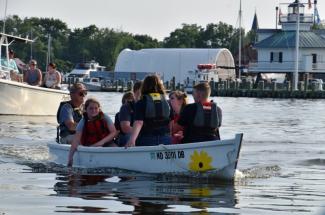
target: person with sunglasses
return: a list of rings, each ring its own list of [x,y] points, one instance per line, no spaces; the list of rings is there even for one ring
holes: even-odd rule
[[[71,86],[70,91],[70,96],[71,100],[69,101],[61,102],[61,103],[58,109],[57,116],[57,121],[59,125],[57,133],[57,142],[63,144],[71,144],[76,131],[76,127],[82,117],[82,108],[87,94],[87,90],[85,86],[81,83],[76,83]]]
[[[29,65],[29,67],[24,74],[24,82],[25,82],[30,85],[35,86],[41,86],[42,82],[42,73],[40,69],[38,68],[37,67],[37,61],[35,60],[30,60]]]

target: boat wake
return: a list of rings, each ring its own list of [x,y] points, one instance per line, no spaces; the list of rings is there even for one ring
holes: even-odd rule
[[[5,138],[1,138],[0,141],[0,156],[1,160],[6,159],[4,158],[11,160],[11,162],[19,163],[27,161],[38,161],[36,162],[48,160],[49,156],[48,149],[46,143],[47,141],[24,140],[23,139],[11,138],[7,137]]]
[[[238,178],[236,179],[248,179],[261,178],[266,179],[264,178],[269,178],[277,176],[281,175],[280,174],[280,167],[277,165],[271,165],[273,166],[268,166],[256,167],[242,170],[240,173],[236,174],[236,177],[238,174]]]

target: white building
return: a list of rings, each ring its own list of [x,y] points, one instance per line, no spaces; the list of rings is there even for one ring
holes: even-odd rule
[[[257,62],[251,62],[249,66],[249,72],[254,73],[291,73],[295,71],[296,47],[296,28],[298,8],[299,8],[300,17],[299,30],[299,65],[298,70],[300,74],[304,73],[315,74],[325,74],[325,30],[311,30],[314,20],[314,15],[305,13],[305,5],[296,1],[287,6],[287,14],[279,14],[279,22],[283,29],[260,29],[257,31],[258,35],[258,41],[255,46],[257,51]]]
[[[139,73],[155,73],[160,75],[164,82],[169,81],[175,76],[175,83],[184,83],[187,78],[192,79],[197,71],[198,64],[216,64],[216,66],[226,67],[230,67],[234,68],[234,60],[231,52],[227,49],[192,49],[160,48],[154,49],[145,49],[137,50],[124,49],[119,55],[115,67],[114,72]],[[230,68],[216,68],[221,72],[230,74],[231,78],[235,76],[235,70]]]

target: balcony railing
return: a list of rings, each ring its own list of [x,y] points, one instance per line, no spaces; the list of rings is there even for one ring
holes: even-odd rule
[[[280,15],[280,23],[296,23],[297,21],[297,16],[294,14],[287,14],[285,15]],[[300,23],[313,23],[313,14],[301,14],[300,17]]]
[[[267,72],[278,73],[291,72],[295,71],[295,62],[290,61],[282,62],[283,63],[276,62],[272,62],[261,61],[257,62],[250,62],[249,65],[249,72]],[[320,73],[325,73],[325,62],[323,62],[313,63],[308,69],[308,65],[305,63],[307,62],[300,61],[299,64],[299,72]]]

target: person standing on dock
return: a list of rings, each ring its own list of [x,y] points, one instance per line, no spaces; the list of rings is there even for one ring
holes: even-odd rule
[[[165,92],[164,87],[160,79],[157,75],[150,75],[145,78],[142,85],[141,90],[141,99],[136,103],[135,108],[135,119],[130,139],[126,145],[126,147],[137,146],[146,146],[164,144],[171,144],[171,139],[169,126],[170,120],[170,107],[165,97]]]
[[[222,120],[222,112],[215,102],[208,100],[211,93],[211,89],[208,83],[199,83],[193,87],[193,95],[195,103],[186,106],[181,113],[178,121],[174,127],[175,132],[179,131],[184,130],[184,138],[182,139],[182,143],[202,142],[205,141],[218,140],[220,139],[219,130]]]

